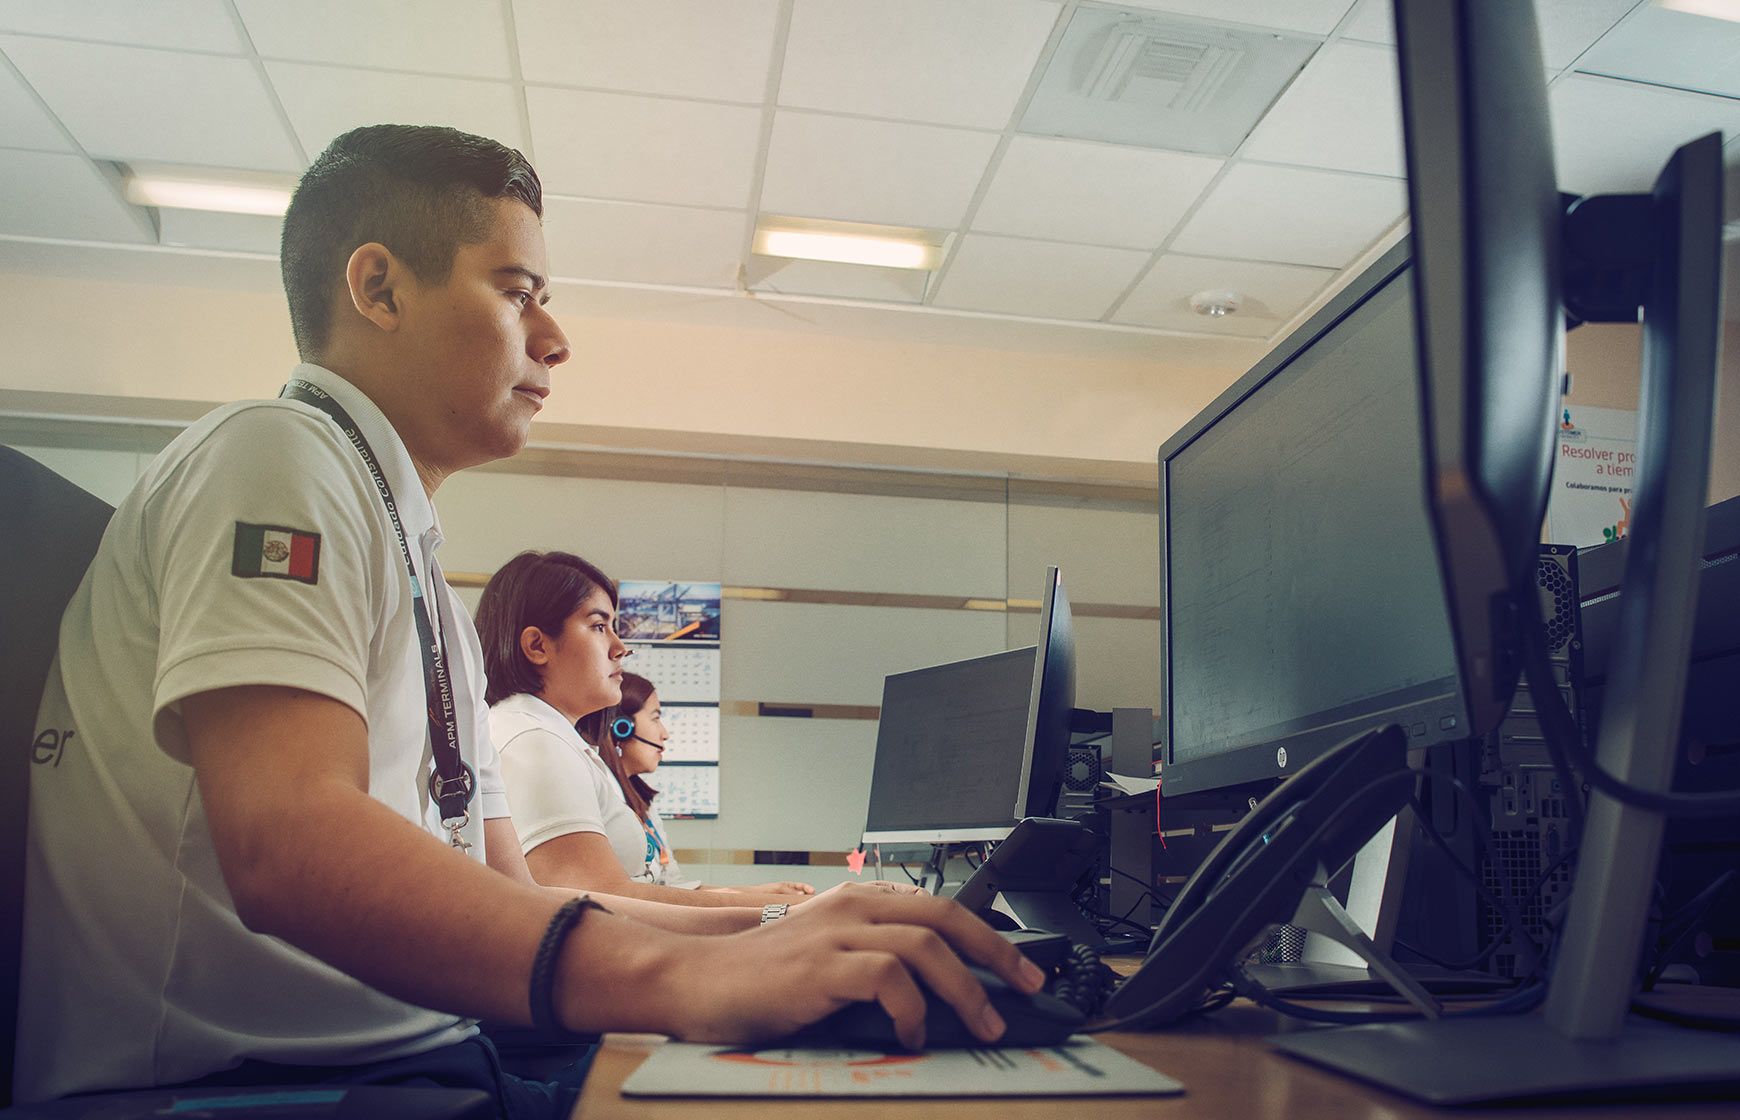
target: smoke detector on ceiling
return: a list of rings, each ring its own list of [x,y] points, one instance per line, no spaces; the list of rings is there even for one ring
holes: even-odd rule
[[[1244,300],[1241,293],[1231,290],[1211,290],[1200,291],[1191,296],[1189,302],[1192,309],[1199,314],[1213,318],[1222,318],[1235,313]]]

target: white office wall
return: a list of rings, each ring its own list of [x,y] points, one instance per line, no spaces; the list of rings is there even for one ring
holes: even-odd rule
[[[525,549],[570,551],[593,562],[615,578],[719,579],[724,519],[724,492],[720,486],[472,471],[458,474],[444,483],[436,499],[445,539],[440,555],[444,571],[489,573]]]
[[[53,470],[82,488],[112,505],[117,505],[127,494],[151,457],[128,451],[87,450],[52,447],[17,446],[18,450]]]
[[[1085,498],[1024,497],[1017,488],[1009,504],[1009,598],[1038,599],[1042,594],[1045,571],[1050,564],[1059,566],[1070,602],[1154,606],[1158,604],[1158,505],[1151,496],[1112,503]]]
[[[737,585],[1000,598],[1004,595],[1003,564],[1006,518],[1002,502],[727,487],[723,579]]]

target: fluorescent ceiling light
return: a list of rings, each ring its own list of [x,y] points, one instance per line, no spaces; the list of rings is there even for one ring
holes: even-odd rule
[[[254,172],[134,165],[121,169],[124,196],[128,202],[143,206],[273,216],[282,216],[286,211],[294,184],[291,177]]]
[[[758,224],[753,241],[753,252],[765,256],[915,270],[934,270],[940,263],[947,234],[934,231],[813,220],[764,217]]]
[[[765,231],[758,239],[756,251],[764,255],[908,269],[925,269],[926,247],[897,241],[841,235],[784,231]]]
[[[1740,0],[1654,0],[1655,6],[1665,9],[1693,15],[1698,15],[1740,23]]]

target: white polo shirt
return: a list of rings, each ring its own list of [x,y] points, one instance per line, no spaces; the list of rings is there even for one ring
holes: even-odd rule
[[[626,873],[633,877],[645,869],[646,836],[638,818],[626,803],[611,770],[561,713],[535,695],[519,693],[499,701],[490,710],[489,721],[522,850],[528,852],[551,839],[573,833],[590,832],[604,835]]]
[[[179,705],[185,697],[230,686],[266,684],[305,689],[345,702],[368,721],[370,794],[436,836],[444,836],[426,790],[431,763],[412,596],[395,533],[362,460],[327,415],[299,402],[272,400],[227,405],[196,423],[159,456],[118,510],[66,614],[37,725],[59,748],[33,754],[16,1094],[25,1103],[77,1092],[180,1082],[228,1068],[247,1058],[283,1063],[348,1064],[390,1059],[456,1041],[475,1031],[473,1023],[390,998],[276,939],[243,928],[217,864],[187,749]],[[484,716],[481,650],[465,608],[431,569],[441,533],[412,462],[385,418],[360,391],[327,370],[303,365],[294,374],[327,390],[356,420],[392,489],[422,583],[440,610],[466,757],[480,777],[466,835],[474,858],[485,859],[482,818],[507,816],[506,799]],[[282,843],[297,843],[296,792],[284,790]]]

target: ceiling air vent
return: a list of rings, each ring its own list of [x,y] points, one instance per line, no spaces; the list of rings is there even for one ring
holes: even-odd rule
[[[1321,44],[1321,39],[1259,28],[1084,5],[1076,10],[1020,124],[1021,132],[1221,155],[1232,153]]]

